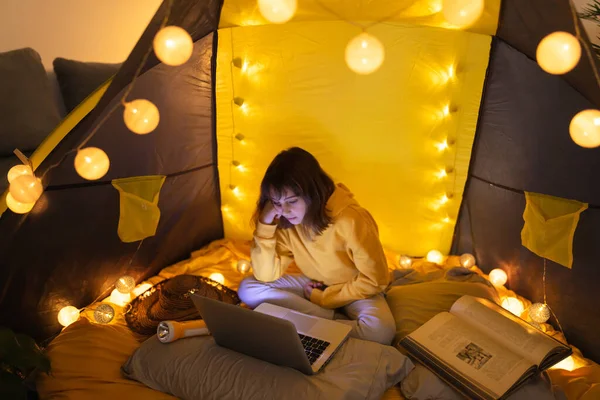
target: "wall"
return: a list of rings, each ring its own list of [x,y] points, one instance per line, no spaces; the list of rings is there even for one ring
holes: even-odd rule
[[[581,20],[585,28],[589,38],[591,42],[600,45],[600,25],[592,21],[586,20]],[[585,8],[589,8],[589,4],[593,3],[593,0],[573,0],[573,4],[574,4],[578,12],[583,12]]]
[[[26,47],[32,47],[40,54],[47,70],[52,69],[52,62],[56,57],[60,57],[84,61],[111,62],[121,62],[125,60],[159,6],[163,0],[4,0],[0,2],[0,52]]]

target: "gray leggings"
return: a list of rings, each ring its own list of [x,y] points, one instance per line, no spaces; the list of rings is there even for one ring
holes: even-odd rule
[[[238,291],[239,298],[250,307],[254,308],[264,302],[295,310],[307,314],[327,319],[335,319],[339,322],[352,326],[351,336],[388,345],[392,342],[395,332],[395,321],[383,294],[379,294],[367,299],[357,300],[339,309],[350,319],[337,319],[338,315],[335,310],[323,308],[311,302],[304,297],[303,288],[311,280],[302,274],[287,274],[272,282],[261,282],[252,277],[248,277],[241,282]]]

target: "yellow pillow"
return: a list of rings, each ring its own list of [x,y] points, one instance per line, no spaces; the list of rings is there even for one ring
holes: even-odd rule
[[[156,391],[137,382],[125,378],[121,372],[121,367],[140,345],[133,333],[125,327],[116,325],[105,325],[93,324],[83,318],[67,327],[46,349],[51,361],[51,375],[41,375],[36,383],[40,399],[83,399],[88,400],[123,399],[174,400],[172,396]]]

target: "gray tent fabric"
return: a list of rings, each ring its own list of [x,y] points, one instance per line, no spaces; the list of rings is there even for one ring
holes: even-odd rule
[[[525,207],[524,191],[536,192],[600,205],[600,189],[596,183],[600,172],[600,149],[585,149],[576,145],[569,136],[569,122],[576,113],[594,106],[561,77],[545,74],[535,62],[497,37],[493,44],[485,91],[482,103],[467,185],[457,226],[453,251],[457,253],[470,252],[475,254],[480,267],[487,272],[494,268],[503,268],[509,276],[509,288],[534,301],[543,301],[543,260],[522,246],[520,233],[524,223],[523,214]],[[548,260],[547,265],[547,283],[548,303],[556,313],[569,341],[581,349],[587,357],[600,361],[600,353],[592,327],[600,325],[600,317],[595,309],[600,271],[597,267],[600,251],[596,245],[600,238],[600,210],[592,208],[582,213],[574,242],[574,263],[571,271]]]
[[[531,59],[535,60],[537,45],[547,35],[556,31],[563,31],[575,35],[576,33],[572,11],[569,5],[570,0],[502,0],[502,8],[496,37],[501,39]],[[572,71],[560,77],[568,82],[587,99],[594,104],[596,108],[600,108],[600,92],[592,68],[592,62],[598,71],[600,63],[596,58],[589,59],[582,48],[582,56],[580,62]],[[582,24],[579,19],[575,18],[581,32],[585,32]],[[588,38],[583,33],[583,40],[591,48]]]

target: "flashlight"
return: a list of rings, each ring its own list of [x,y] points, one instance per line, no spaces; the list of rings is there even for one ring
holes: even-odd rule
[[[169,343],[181,338],[195,336],[206,335],[210,334],[204,320],[194,320],[192,321],[183,322],[171,321],[164,321],[160,322],[157,328],[157,336],[160,342],[165,343]]]

